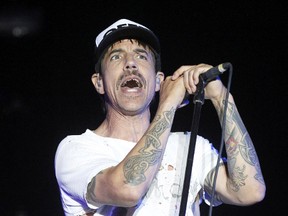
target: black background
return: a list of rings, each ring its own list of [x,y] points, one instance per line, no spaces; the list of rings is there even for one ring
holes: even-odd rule
[[[91,83],[90,78],[93,71],[93,50],[95,37],[101,30],[120,18],[127,18],[146,25],[158,35],[162,46],[162,69],[168,76],[181,65],[204,63],[215,65],[225,62],[231,62],[233,66],[233,73],[231,89],[241,115],[257,149],[267,187],[266,197],[261,203],[247,207],[223,205],[213,209],[213,215],[268,215],[277,214],[285,215],[287,199],[287,125],[287,64],[287,8],[284,3],[276,0],[256,1],[219,1],[214,0],[182,1],[117,1],[101,0],[83,1],[0,1],[0,124],[1,128],[0,139],[1,146],[0,155],[1,168],[0,191],[0,214],[6,216],[63,215],[54,172],[54,155],[58,144],[67,134],[78,134],[84,132],[86,128],[95,129],[103,118],[100,107],[100,101]],[[199,134],[211,140],[217,148],[220,139],[220,130],[216,113],[208,100],[202,108]],[[190,130],[193,107],[192,103],[177,112],[173,130]],[[201,204],[202,215],[208,215],[207,204]],[[228,72],[221,77],[226,84]]]

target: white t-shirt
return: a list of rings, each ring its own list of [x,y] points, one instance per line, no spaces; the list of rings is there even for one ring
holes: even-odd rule
[[[113,206],[94,206],[88,203],[86,199],[87,186],[93,177],[102,170],[109,167],[117,165],[135,145],[136,143],[112,138],[102,137],[87,129],[86,132],[80,135],[71,135],[62,140],[58,147],[55,157],[55,168],[56,176],[60,190],[62,204],[66,216],[71,216],[82,215],[89,212],[95,212],[94,215],[113,215]],[[152,215],[163,216],[173,216],[177,215],[180,207],[183,182],[186,166],[187,153],[190,140],[190,133],[174,132],[170,134],[160,169],[150,188],[134,213],[128,213],[125,215],[142,216]],[[189,195],[187,204],[186,215],[193,216],[192,206],[198,194],[206,200],[209,196],[206,197],[203,191],[204,181],[209,171],[215,168],[218,158],[218,154],[209,141],[200,136],[197,136]]]

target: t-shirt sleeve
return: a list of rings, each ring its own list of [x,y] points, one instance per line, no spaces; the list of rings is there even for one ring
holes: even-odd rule
[[[55,162],[56,176],[61,192],[67,194],[67,196],[62,195],[62,199],[66,197],[70,199],[64,202],[69,205],[70,201],[72,205],[76,203],[81,203],[81,205],[86,206],[97,208],[96,206],[91,206],[87,203],[86,198],[87,187],[92,178],[103,169],[116,165],[118,162],[113,159],[108,150],[102,148],[109,148],[101,143],[97,144],[100,148],[91,148],[89,142],[83,142],[82,140],[69,136],[64,139],[60,144],[56,153]],[[73,203],[73,198],[76,201]]]

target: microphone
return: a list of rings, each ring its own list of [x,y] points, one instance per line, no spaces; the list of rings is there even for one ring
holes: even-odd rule
[[[232,66],[231,63],[227,62],[219,65],[210,69],[204,73],[200,74],[199,77],[199,82],[203,82],[204,87],[205,87],[207,83],[211,81],[216,79],[218,76],[222,74],[229,69],[233,67]],[[190,95],[186,92],[183,100],[179,108],[181,108],[189,104],[189,99]],[[198,88],[200,87],[198,82],[197,87]]]
[[[204,73],[202,74],[200,74],[200,76],[203,80],[204,83],[208,83],[210,81],[215,79],[220,75],[222,74],[231,67],[231,63],[227,62],[228,63],[223,63],[217,66],[210,69]]]

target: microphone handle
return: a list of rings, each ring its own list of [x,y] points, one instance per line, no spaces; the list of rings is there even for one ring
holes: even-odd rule
[[[223,63],[217,66],[212,68],[205,72],[206,73],[200,74],[200,75],[205,83],[206,83],[217,78],[218,76],[222,74],[228,69],[231,67],[231,63],[227,62],[228,63]]]

